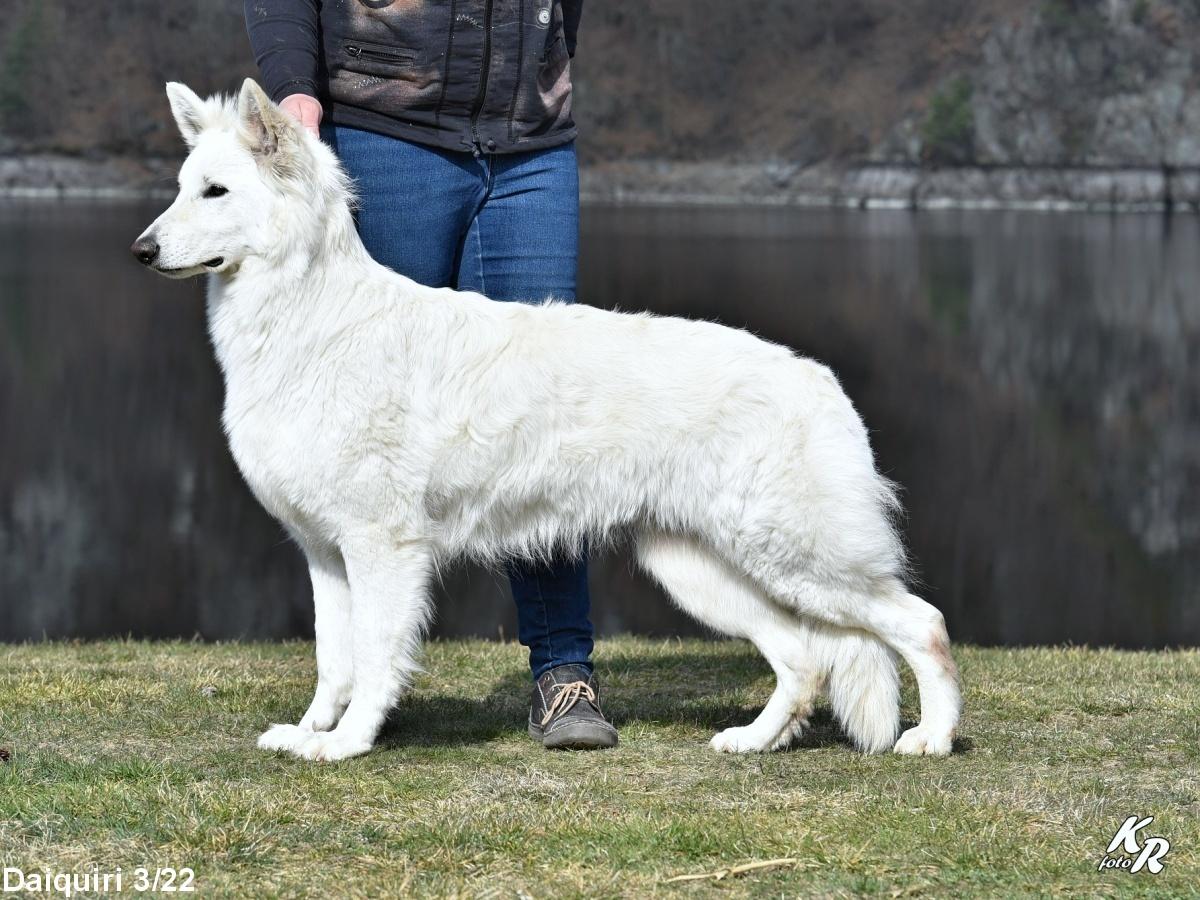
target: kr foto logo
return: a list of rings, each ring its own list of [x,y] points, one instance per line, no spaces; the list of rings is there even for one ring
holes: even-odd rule
[[[1153,874],[1159,874],[1164,867],[1163,859],[1170,849],[1169,841],[1161,836],[1146,836],[1139,844],[1139,832],[1153,822],[1153,815],[1140,820],[1138,816],[1130,816],[1122,824],[1112,839],[1104,856],[1097,867],[1098,871],[1117,869],[1138,873],[1144,869]]]

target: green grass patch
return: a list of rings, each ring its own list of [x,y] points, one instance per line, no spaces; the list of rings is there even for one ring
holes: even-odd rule
[[[522,648],[512,644],[437,641],[428,646],[427,672],[392,717],[375,752],[358,759],[323,766],[256,751],[253,740],[270,722],[298,720],[316,676],[311,644],[84,643],[0,647],[0,745],[12,754],[0,767],[0,862],[6,866],[82,871],[86,868],[192,867],[200,896],[295,897],[472,896],[518,897],[785,896],[1196,896],[1200,877],[1200,652],[1132,653],[1075,649],[959,649],[967,709],[956,754],[946,760],[857,755],[823,708],[796,750],[769,755],[721,756],[705,747],[714,730],[749,721],[772,689],[771,673],[748,646],[735,642],[662,642],[624,638],[601,642],[597,658],[607,709],[621,729],[621,747],[602,753],[551,753],[533,744],[523,732],[529,689]],[[1172,842],[1162,874],[1095,871],[1119,823],[1133,814],[1156,817],[1148,831]],[[703,880],[669,880],[781,858],[792,862]],[[905,719],[916,716],[915,694],[906,681]]]

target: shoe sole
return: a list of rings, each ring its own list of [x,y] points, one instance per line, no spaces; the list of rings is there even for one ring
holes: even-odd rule
[[[562,726],[547,736],[541,728],[530,723],[527,730],[530,737],[541,744],[547,749],[576,750],[610,749],[617,746],[619,741],[618,735],[613,731],[585,723],[575,723]]]

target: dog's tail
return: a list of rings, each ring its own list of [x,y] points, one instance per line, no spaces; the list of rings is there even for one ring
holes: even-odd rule
[[[865,633],[849,633],[838,642],[829,677],[829,696],[834,713],[859,750],[865,753],[877,753],[890,749],[896,741],[899,729],[899,678],[896,657],[892,650],[879,640]]]

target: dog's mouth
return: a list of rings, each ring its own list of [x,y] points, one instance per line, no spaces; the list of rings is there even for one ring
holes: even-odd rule
[[[225,259],[222,255],[200,263],[181,267],[171,267],[153,266],[156,272],[169,278],[181,279],[191,277],[201,273],[206,270],[215,272],[225,265]]]

